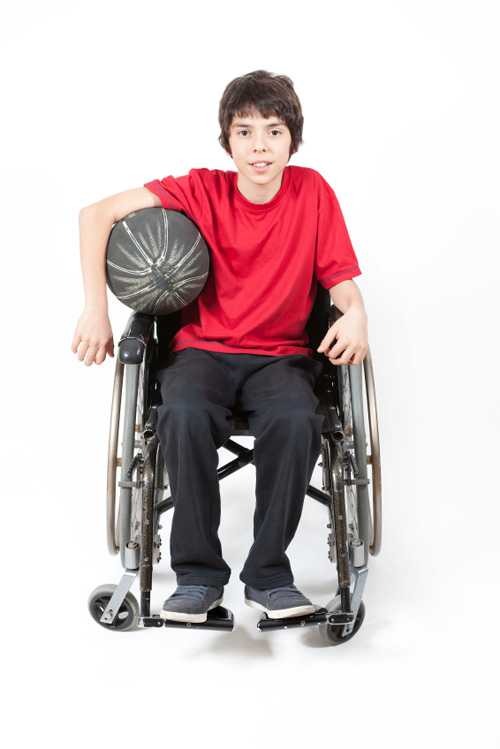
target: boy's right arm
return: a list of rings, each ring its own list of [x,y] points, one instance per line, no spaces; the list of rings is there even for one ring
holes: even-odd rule
[[[93,363],[101,364],[105,360],[106,354],[113,356],[113,338],[108,316],[107,299],[106,268],[105,260],[108,240],[113,224],[132,212],[148,207],[160,207],[161,203],[158,197],[143,186],[116,194],[81,209],[79,216],[80,242],[80,255],[84,289],[85,304],[83,312],[78,321],[74,334],[71,347],[72,352],[77,354],[79,360],[89,366]]]

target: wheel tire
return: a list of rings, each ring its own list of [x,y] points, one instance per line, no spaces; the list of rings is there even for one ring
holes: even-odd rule
[[[341,410],[341,420],[344,425],[343,402],[342,393],[344,384],[349,386],[353,424],[353,436],[355,440],[355,452],[359,477],[370,481],[371,489],[366,485],[357,486],[359,517],[361,534],[366,543],[365,564],[368,564],[368,555],[378,555],[381,548],[382,521],[381,470],[379,431],[372,357],[370,347],[361,365],[338,365],[336,381],[337,389],[337,397]],[[343,313],[332,305],[329,320],[330,324],[341,318]],[[367,453],[368,444],[365,438],[368,433],[370,441],[370,454]],[[368,476],[368,464],[371,468],[371,477]]]
[[[353,629],[348,635],[342,637],[340,633],[343,629],[343,625],[334,625],[327,622],[322,622],[319,626],[321,635],[326,642],[331,645],[338,645],[348,641],[355,635],[362,625],[365,615],[365,606],[363,600],[359,607]]]
[[[139,605],[133,594],[128,591],[118,613],[114,620],[111,624],[101,622],[100,619],[111,598],[117,587],[115,584],[106,584],[98,587],[90,594],[88,601],[88,608],[93,619],[104,628],[116,631],[130,631],[138,628],[140,617],[140,612]]]

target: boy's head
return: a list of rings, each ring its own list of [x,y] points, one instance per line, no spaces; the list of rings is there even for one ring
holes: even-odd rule
[[[286,165],[290,158],[298,149],[302,141],[303,118],[300,102],[294,90],[292,80],[286,76],[275,76],[264,70],[257,70],[235,79],[226,86],[219,107],[219,121],[221,132],[218,141],[235,162],[240,172],[259,182],[276,176]],[[260,161],[272,162],[270,166],[260,171],[251,165]]]

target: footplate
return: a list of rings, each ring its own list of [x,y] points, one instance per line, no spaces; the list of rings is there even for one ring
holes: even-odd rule
[[[154,614],[148,617],[142,617],[141,621],[143,627],[162,627],[195,629],[228,630],[233,630],[234,626],[234,617],[232,611],[222,606],[219,606],[207,612],[207,621],[199,623],[175,621],[161,618],[159,614]]]
[[[349,624],[354,621],[354,614],[352,611],[348,612],[338,611],[330,612],[328,616],[328,622],[333,625],[342,625]]]
[[[294,627],[304,627],[310,625],[315,625],[325,621],[328,614],[327,608],[319,608],[313,613],[291,617],[276,619],[270,618],[265,612],[263,617],[257,622],[257,627],[260,631],[276,629],[286,629]]]

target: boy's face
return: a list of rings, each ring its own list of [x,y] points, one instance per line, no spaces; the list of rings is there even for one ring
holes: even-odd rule
[[[272,182],[280,175],[288,162],[291,143],[291,134],[286,124],[279,117],[274,115],[269,118],[264,118],[256,111],[254,114],[243,117],[234,117],[229,131],[229,141],[232,157],[240,173],[251,180],[255,184],[266,184]],[[270,165],[260,169],[253,166],[253,162],[270,162]]]

